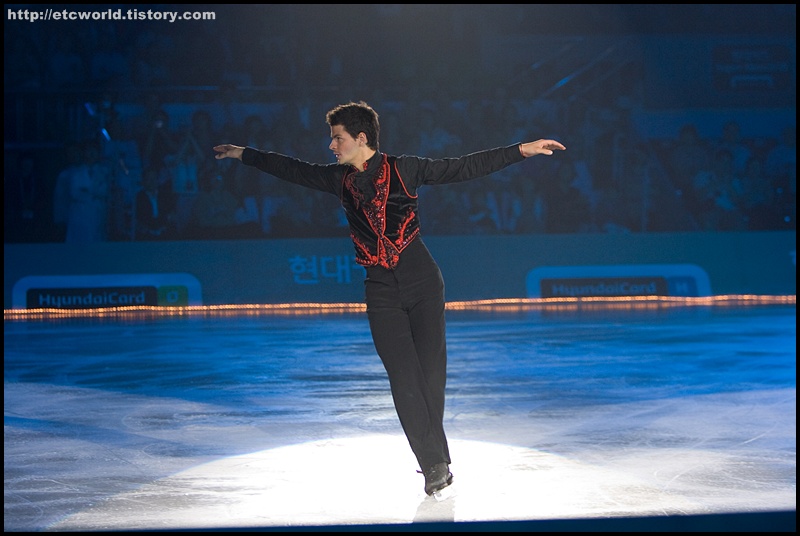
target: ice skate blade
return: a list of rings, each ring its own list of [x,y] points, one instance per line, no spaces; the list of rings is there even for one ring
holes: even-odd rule
[[[452,484],[444,488],[433,493],[432,496],[435,500],[440,502],[448,499],[455,496],[455,490]]]

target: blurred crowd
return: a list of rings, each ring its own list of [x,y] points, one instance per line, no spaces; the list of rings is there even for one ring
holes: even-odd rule
[[[262,28],[234,27],[222,32],[219,25],[198,24],[179,40],[159,26],[92,24],[80,31],[38,32],[30,25],[5,32],[5,89],[18,95],[51,92],[81,96],[70,112],[81,120],[44,127],[69,134],[53,145],[51,134],[39,136],[48,143],[16,143],[6,123],[6,154],[4,174],[5,243],[264,238],[346,236],[346,225],[336,198],[288,184],[245,166],[214,160],[212,146],[224,142],[276,151],[321,163],[333,162],[324,112],[342,100],[366,100],[381,114],[381,151],[438,158],[545,137],[560,139],[569,149],[553,158],[535,158],[484,179],[420,191],[420,213],[425,234],[497,234],[795,230],[796,136],[795,124],[777,125],[771,136],[752,135],[734,117],[713,136],[701,135],[699,125],[688,121],[674,137],[642,136],[629,117],[642,96],[638,70],[624,70],[602,91],[615,97],[545,97],[529,83],[519,90],[496,86],[462,64],[430,65],[413,47],[398,58],[400,67],[374,73],[356,72],[331,44],[337,33],[317,35],[303,49],[283,31],[279,17]],[[427,46],[448,47],[450,24]],[[230,37],[237,32],[259,37],[244,44]],[[232,93],[241,112],[232,115]],[[270,88],[249,94],[241,88]],[[469,26],[477,21],[463,18],[459,24]]]

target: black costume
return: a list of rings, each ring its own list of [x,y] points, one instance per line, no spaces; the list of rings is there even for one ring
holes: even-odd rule
[[[340,199],[348,220],[358,263],[366,268],[365,293],[369,323],[375,347],[387,371],[396,410],[404,431],[422,470],[451,461],[443,425],[446,375],[445,308],[443,280],[439,268],[421,239],[417,206],[419,186],[453,183],[482,177],[523,160],[518,144],[506,147],[481,151],[457,158],[431,159],[412,156],[390,156],[377,152],[366,162],[364,171],[342,164],[313,164],[280,154],[244,148],[242,162],[289,182],[337,195]]]

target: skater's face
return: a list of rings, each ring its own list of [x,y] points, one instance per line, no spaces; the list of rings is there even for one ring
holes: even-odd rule
[[[363,144],[346,131],[342,125],[331,125],[331,142],[328,148],[333,151],[335,157],[340,164],[344,164],[357,166],[363,162],[362,153]]]

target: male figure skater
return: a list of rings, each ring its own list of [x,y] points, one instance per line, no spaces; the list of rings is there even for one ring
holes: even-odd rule
[[[215,145],[216,159],[235,158],[262,171],[289,182],[335,195],[339,198],[348,221],[357,263],[366,268],[365,298],[370,329],[376,350],[387,372],[396,413],[425,479],[424,492],[431,495],[449,486],[454,479],[449,467],[451,460],[443,424],[445,403],[446,366],[445,307],[444,286],[440,270],[421,238],[417,205],[419,186],[470,180],[485,176],[534,155],[552,155],[554,151],[567,149],[559,141],[546,139],[476,152],[456,158],[431,159],[415,156],[391,156],[379,151],[379,115],[366,103],[362,101],[338,105],[325,114],[332,141],[329,146],[338,162],[327,164],[310,163],[282,154],[229,144]]]

